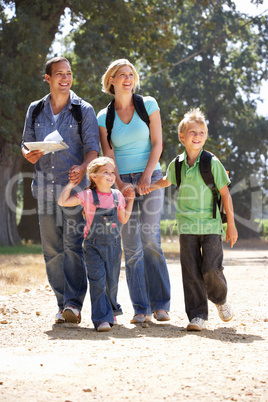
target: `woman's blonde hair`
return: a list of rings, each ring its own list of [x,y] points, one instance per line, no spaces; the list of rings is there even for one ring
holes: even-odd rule
[[[138,89],[139,85],[139,76],[133,64],[126,59],[118,59],[111,63],[102,77],[102,91],[109,94],[114,95],[115,93],[113,84],[110,83],[110,77],[115,77],[116,74],[119,68],[123,66],[128,66],[132,69],[134,77],[134,83],[133,94],[135,91],[137,87]]]
[[[208,130],[206,122],[206,118],[203,112],[198,108],[194,109],[190,109],[187,113],[185,113],[183,120],[179,123],[178,130],[179,133],[184,133],[186,132],[189,125],[195,123],[199,125],[205,129],[206,134],[207,136]]]
[[[95,189],[96,187],[96,185],[94,181],[90,176],[92,173],[96,173],[99,169],[100,167],[104,166],[109,163],[110,164],[114,167],[115,167],[115,163],[113,159],[108,157],[99,157],[97,158],[96,158],[88,164],[86,173],[87,175],[88,180],[89,179],[91,183],[89,184],[91,185],[86,188]]]

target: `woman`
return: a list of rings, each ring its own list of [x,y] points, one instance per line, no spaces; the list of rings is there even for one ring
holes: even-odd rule
[[[112,132],[110,145],[107,139],[106,117],[107,107],[98,113],[98,121],[103,154],[114,159],[116,163],[116,184],[127,200],[136,189],[139,194],[135,200],[132,214],[128,222],[122,229],[122,237],[125,262],[126,275],[130,296],[134,310],[134,316],[130,323],[139,323],[150,321],[152,313],[158,321],[168,321],[170,318],[168,313],[170,305],[170,287],[169,276],[165,259],[161,247],[160,221],[164,195],[164,189],[149,193],[150,184],[155,182],[162,177],[159,160],[162,149],[162,136],[161,119],[158,105],[154,98],[148,96],[143,98],[144,104],[150,119],[150,130],[147,125],[139,116],[135,110],[133,99],[133,94],[139,83],[139,77],[135,68],[127,59],[120,59],[113,62],[108,68],[102,78],[103,91],[114,96],[115,117]]]

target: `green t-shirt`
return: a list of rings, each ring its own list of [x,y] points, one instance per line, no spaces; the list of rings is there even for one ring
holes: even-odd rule
[[[187,162],[187,156],[185,151],[185,157],[183,162],[181,172],[181,184],[179,188],[177,202],[176,216],[179,234],[222,234],[222,224],[219,210],[217,207],[217,212],[216,219],[213,219],[213,199],[212,192],[209,187],[205,184],[200,173],[199,167],[200,153],[194,165],[190,167]],[[216,189],[218,190],[229,184],[230,182],[227,172],[219,160],[213,155],[211,162],[211,170],[214,178]],[[175,166],[175,158],[169,165],[166,172],[167,178],[172,184],[177,185],[176,181]]]

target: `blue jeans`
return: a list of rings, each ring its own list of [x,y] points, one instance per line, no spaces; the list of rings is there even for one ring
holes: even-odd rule
[[[118,285],[120,272],[122,251],[121,253],[121,237],[119,237],[102,241],[95,238],[86,238],[84,241],[84,253],[90,289],[90,294],[92,310],[91,318],[95,328],[97,329],[100,324],[104,322],[109,322],[112,327],[115,318],[112,317],[123,314],[121,307],[117,302]]]
[[[227,288],[227,283],[223,271],[223,253],[221,236],[216,234],[206,235],[202,235],[180,234],[180,254],[185,304],[186,313],[190,321],[196,317],[208,320],[208,304],[207,299],[216,304],[223,304],[226,302]]]
[[[80,206],[64,208],[59,206],[56,201],[50,201],[38,200],[38,209],[41,239],[48,280],[56,296],[59,309],[63,309],[66,305],[71,305],[81,310],[87,289],[87,280],[82,247],[84,223]]]
[[[164,189],[159,189],[149,194],[136,197],[134,202],[133,209],[130,219],[122,228],[122,237],[125,260],[126,277],[130,295],[135,314],[150,314],[157,310],[164,310],[169,311],[170,307],[170,284],[168,271],[166,261],[161,248],[161,231],[160,224],[161,212],[164,196]],[[122,182],[131,183],[136,187],[143,173],[134,173],[121,175]],[[158,181],[162,176],[161,170],[155,170],[151,179],[152,183]]]

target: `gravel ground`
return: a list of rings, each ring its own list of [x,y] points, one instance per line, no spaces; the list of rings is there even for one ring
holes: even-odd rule
[[[153,321],[149,325],[129,324],[133,314],[130,302],[123,267],[121,274],[118,299],[124,310],[124,315],[119,317],[119,325],[106,333],[96,333],[90,319],[90,301],[87,295],[82,313],[81,325],[53,325],[56,308],[55,297],[47,284],[14,295],[0,297],[0,330],[1,336],[0,365],[0,401],[20,401],[120,401],[124,400],[135,401],[268,401],[268,299],[268,255],[267,248],[253,249],[239,247],[232,250],[226,247],[224,266],[229,288],[229,300],[235,307],[235,318],[228,324],[220,320],[215,306],[210,302],[207,329],[201,332],[186,332],[188,322],[184,309],[180,265],[178,260],[168,260],[172,289],[171,321],[167,323]]]

